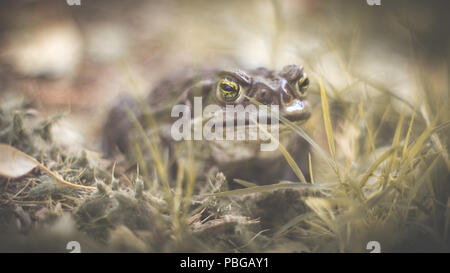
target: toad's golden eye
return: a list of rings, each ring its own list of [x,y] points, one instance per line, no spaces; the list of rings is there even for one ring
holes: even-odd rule
[[[298,84],[299,91],[303,93],[304,92],[308,89],[309,85],[309,79],[305,72],[303,73],[300,79],[299,79],[297,84]]]
[[[240,92],[240,88],[239,84],[235,81],[229,78],[224,78],[219,81],[217,89],[218,89],[218,92],[225,102],[230,102],[235,101],[238,97],[239,99]]]

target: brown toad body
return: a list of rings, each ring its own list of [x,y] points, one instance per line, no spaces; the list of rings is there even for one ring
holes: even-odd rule
[[[295,65],[288,65],[279,71],[275,71],[262,68],[251,70],[218,70],[214,69],[197,72],[189,69],[173,74],[161,81],[150,93],[147,98],[144,106],[133,98],[122,98],[110,112],[104,128],[103,139],[103,145],[105,153],[110,156],[119,151],[126,154],[133,153],[131,148],[138,137],[135,128],[136,124],[130,115],[134,115],[145,128],[149,127],[145,121],[150,112],[153,120],[157,122],[163,140],[162,146],[170,148],[175,142],[170,135],[170,128],[174,120],[171,116],[171,110],[174,105],[184,105],[193,106],[195,97],[202,97],[203,108],[213,103],[223,110],[228,106],[260,104],[267,106],[278,105],[280,116],[299,124],[309,119],[311,112],[307,99],[307,91],[309,84],[309,79],[301,66]],[[197,151],[197,160],[204,162],[199,170],[214,166],[224,173],[229,180],[236,178],[248,180],[258,184],[266,184],[275,183],[281,180],[298,180],[279,151],[267,152],[261,151],[260,141],[224,140],[209,141],[201,140],[201,151]],[[309,149],[308,143],[292,132],[280,129],[279,140],[291,154],[304,173],[308,177],[307,161]]]

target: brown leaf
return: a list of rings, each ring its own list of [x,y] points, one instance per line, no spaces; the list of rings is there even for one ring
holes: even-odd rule
[[[33,169],[38,165],[37,161],[33,158],[9,145],[4,144],[0,144],[0,175],[11,178],[16,178],[25,175]]]
[[[51,176],[58,182],[67,186],[74,188],[86,190],[96,190],[96,188],[88,186],[74,184],[64,180],[56,173],[50,170],[42,164],[32,157],[24,153],[9,145],[5,144],[0,144],[0,176],[4,176],[10,178],[16,178],[22,176],[26,174],[36,167],[38,167],[46,172]]]

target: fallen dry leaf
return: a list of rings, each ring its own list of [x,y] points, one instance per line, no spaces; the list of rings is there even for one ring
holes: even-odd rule
[[[0,175],[11,178],[16,178],[25,175],[37,166],[36,160],[35,159],[20,151],[11,146],[4,144],[0,144]]]
[[[40,168],[46,172],[51,176],[58,182],[67,186],[80,189],[93,190],[97,188],[87,186],[74,184],[66,181],[57,174],[53,172],[32,157],[24,153],[9,145],[5,144],[0,144],[0,176],[4,176],[10,178],[16,178],[22,176],[26,174],[36,167]]]

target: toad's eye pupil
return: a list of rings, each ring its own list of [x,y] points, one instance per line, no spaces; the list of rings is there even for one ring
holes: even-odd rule
[[[218,97],[219,95],[220,100],[222,100],[226,102],[232,102],[236,100],[240,97],[240,87],[238,83],[234,80],[227,78],[223,78],[219,83],[217,87]]]
[[[223,83],[220,85],[220,86],[222,90],[229,92],[237,91],[234,89],[236,88],[234,88],[231,86],[227,84]]]

